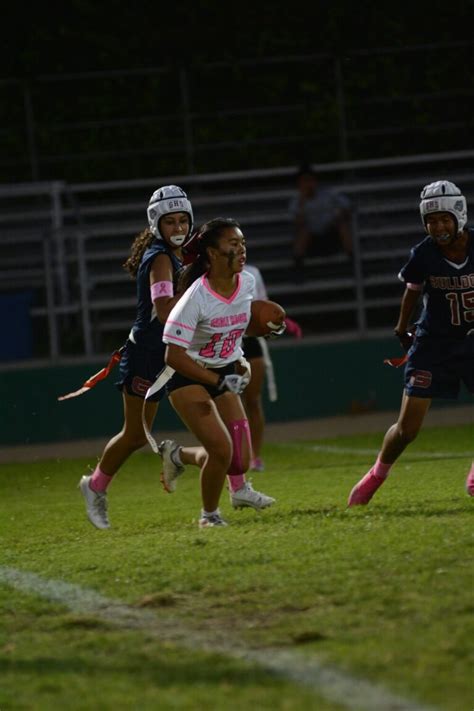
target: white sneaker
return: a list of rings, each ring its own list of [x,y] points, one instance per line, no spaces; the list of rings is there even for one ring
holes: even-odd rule
[[[258,510],[266,508],[272,505],[276,500],[272,497],[266,495],[260,492],[254,490],[250,482],[247,481],[239,490],[230,493],[230,500],[233,508],[237,508],[250,507]]]
[[[229,524],[221,518],[220,513],[215,513],[208,515],[201,515],[199,522],[199,528],[216,527],[218,526],[225,527]]]
[[[110,525],[107,514],[107,502],[106,493],[98,492],[93,491],[88,484],[93,476],[82,476],[78,486],[85,500],[86,506],[86,510],[89,521],[97,528],[102,529],[110,528]]]
[[[177,484],[176,480],[184,471],[185,467],[174,462],[171,456],[179,449],[179,445],[174,440],[163,440],[158,447],[158,451],[162,459],[162,466],[163,468],[160,476],[160,480],[165,490],[169,493],[173,493],[176,489]]]

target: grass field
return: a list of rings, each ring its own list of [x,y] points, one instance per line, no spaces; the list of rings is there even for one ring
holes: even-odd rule
[[[425,429],[396,466],[369,506],[346,510],[347,493],[374,460],[381,434],[273,445],[265,449],[267,472],[253,475],[254,486],[277,498],[277,504],[267,512],[233,511],[225,493],[221,508],[230,527],[198,531],[196,521],[200,509],[197,470],[188,469],[173,496],[163,493],[158,482],[159,460],[150,453],[137,454],[127,463],[109,492],[111,531],[97,531],[87,522],[76,482],[93,462],[89,459],[7,464],[0,467],[1,535],[0,574],[0,710],[11,709],[148,709],[295,709],[324,711],[440,708],[449,711],[470,711],[474,706],[473,669],[474,610],[473,529],[474,501],[465,494],[464,483],[474,451],[474,426]],[[361,701],[356,693],[356,679],[406,700],[392,706],[381,696]],[[317,682],[321,664],[353,682],[345,691],[337,674],[328,687]],[[48,580],[60,581],[81,587],[69,588]]]

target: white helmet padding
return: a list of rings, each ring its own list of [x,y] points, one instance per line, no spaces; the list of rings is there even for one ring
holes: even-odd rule
[[[151,197],[147,209],[147,213],[150,230],[157,239],[163,239],[163,235],[159,232],[159,221],[162,216],[170,213],[181,212],[188,213],[190,222],[189,229],[186,239],[191,236],[193,225],[193,213],[191,203],[188,199],[186,193],[179,187],[175,185],[168,185],[157,189]]]
[[[444,180],[434,182],[425,186],[421,193],[420,211],[421,217],[424,227],[426,227],[426,215],[436,212],[448,212],[453,216],[457,224],[457,233],[461,232],[466,224],[467,220],[467,207],[466,200],[457,186],[449,181]]]

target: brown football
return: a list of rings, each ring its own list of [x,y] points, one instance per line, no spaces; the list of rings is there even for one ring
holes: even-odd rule
[[[269,300],[253,300],[251,306],[251,318],[245,334],[251,336],[264,336],[277,329],[282,325],[286,316],[285,310],[277,303]]]

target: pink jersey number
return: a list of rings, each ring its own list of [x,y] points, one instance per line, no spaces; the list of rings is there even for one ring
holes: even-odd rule
[[[220,339],[223,334],[221,333],[216,333],[212,335],[212,336],[210,341],[199,351],[199,355],[203,357],[214,358],[216,350],[216,346]]]
[[[220,354],[219,354],[221,358],[228,358],[234,351],[236,346],[236,342],[242,335],[245,329],[233,329],[224,340],[221,350]]]
[[[237,340],[242,336],[244,329],[235,329],[230,331],[224,339],[218,356],[223,359],[230,357],[235,350]],[[216,348],[223,334],[221,333],[214,333],[211,339],[198,353],[203,357],[212,358],[216,356]]]

